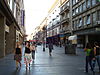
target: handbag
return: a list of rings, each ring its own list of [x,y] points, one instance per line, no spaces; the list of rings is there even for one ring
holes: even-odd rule
[[[14,56],[14,60],[22,60],[22,56],[21,55],[17,55],[15,54]]]
[[[16,53],[14,56],[14,60],[16,60]]]

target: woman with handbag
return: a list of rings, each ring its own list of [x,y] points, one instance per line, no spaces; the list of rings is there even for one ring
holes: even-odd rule
[[[15,52],[14,59],[16,62],[16,69],[18,69],[18,65],[19,63],[21,68],[21,62],[22,54],[22,50],[19,42],[16,43],[16,48],[14,54]]]

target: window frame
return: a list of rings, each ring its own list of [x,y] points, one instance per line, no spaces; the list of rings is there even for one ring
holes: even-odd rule
[[[80,19],[79,17],[78,27],[81,27],[82,26],[82,22],[83,22],[81,17]]]
[[[81,5],[83,5],[82,8],[84,12],[86,9],[86,2],[85,2]]]
[[[92,1],[92,6],[95,6],[97,2],[97,0],[92,0],[91,3]],[[94,3],[94,1],[95,1],[95,2]]]
[[[88,13],[86,20],[86,24],[88,24],[86,25],[91,24],[91,18],[90,20],[91,15],[89,14]]]
[[[83,19],[83,24],[85,27],[86,23],[86,16],[84,16]]]
[[[91,6],[91,0],[87,0],[86,3],[86,8],[90,8]]]
[[[92,13],[92,22],[94,24],[96,23],[96,20],[97,20],[97,12],[94,12]],[[95,20],[94,20],[94,17],[95,17]],[[93,17],[93,15],[95,16]],[[95,14],[95,15],[94,14]]]
[[[79,12],[79,7],[76,7],[75,10],[75,14],[78,14]]]

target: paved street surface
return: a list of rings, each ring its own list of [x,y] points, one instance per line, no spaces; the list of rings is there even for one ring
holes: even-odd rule
[[[84,72],[85,57],[83,51],[84,50],[78,49],[77,54],[78,55],[69,55],[71,54],[66,55],[64,54],[64,50],[63,48],[55,47],[54,48],[52,55],[53,56],[49,56],[48,51],[48,50],[47,48],[45,52],[42,51],[42,46],[38,46],[37,49],[35,62],[33,63],[31,63],[31,65],[30,69],[26,70],[25,65],[23,59],[22,62],[22,66],[20,70],[16,70],[15,63],[15,61],[13,59],[13,54],[11,54],[1,59],[0,60],[0,75],[92,75],[92,71],[91,73],[90,69],[88,74]],[[94,75],[100,75],[100,74],[96,72],[96,74]],[[23,47],[23,51],[24,53],[24,49]],[[98,70],[98,68],[95,69]]]

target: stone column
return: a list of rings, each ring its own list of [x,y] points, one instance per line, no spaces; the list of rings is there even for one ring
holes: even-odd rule
[[[0,57],[4,57],[5,55],[5,24],[6,18],[4,17],[0,17]]]
[[[6,37],[7,41],[6,39],[6,54],[9,54],[14,52],[15,46],[16,34],[16,28],[14,27],[14,23],[12,23],[9,27],[9,32]]]

